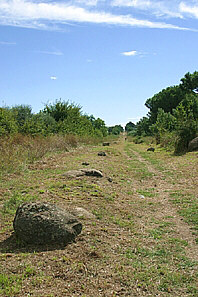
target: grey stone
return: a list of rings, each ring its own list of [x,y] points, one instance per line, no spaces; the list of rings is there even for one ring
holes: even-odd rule
[[[109,142],[105,142],[104,141],[103,146],[109,146],[111,144]]]
[[[198,137],[195,138],[191,141],[189,142],[188,149],[189,152],[198,150]]]
[[[99,170],[93,169],[78,169],[80,170],[75,170],[69,171],[64,174],[63,175],[63,176],[74,177],[89,176],[103,177],[103,175]]]
[[[90,164],[87,162],[83,162],[82,165],[87,166]]]
[[[15,233],[17,238],[23,242],[36,245],[55,244],[65,245],[70,242],[72,242],[75,238],[80,233],[82,229],[82,225],[75,216],[67,211],[60,208],[53,204],[37,202],[38,203],[33,202],[31,203],[25,203],[18,207],[14,220],[13,225]]]
[[[85,174],[85,172],[80,169],[78,170],[72,170],[68,171],[62,175],[65,175],[63,176],[74,177],[78,177],[86,175]]]
[[[106,156],[106,153],[101,151],[101,152],[98,153],[98,156]]]
[[[80,218],[84,218],[91,219],[95,218],[95,215],[91,213],[85,209],[81,207],[75,207],[75,208],[71,210],[71,213],[76,216]]]
[[[89,176],[102,177],[103,177],[103,175],[101,171],[94,169],[82,169],[82,170],[85,174],[85,175]]]
[[[110,182],[112,182],[113,181],[111,177],[109,177],[106,179]]]
[[[149,151],[154,152],[155,150],[155,148],[151,147],[146,150]]]

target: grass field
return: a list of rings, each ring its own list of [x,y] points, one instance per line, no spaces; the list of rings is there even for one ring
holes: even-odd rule
[[[59,153],[51,152],[39,160],[27,165],[24,170],[6,173],[1,175],[0,199],[0,221],[1,225],[0,238],[0,296],[31,296],[44,297],[79,296],[83,297],[148,296],[179,296],[184,297],[198,296],[198,153],[194,152],[181,156],[175,156],[158,148],[154,152],[147,152],[146,144],[135,144],[121,138],[116,144],[113,140],[109,147],[85,145]],[[42,201],[54,203],[66,209],[78,206],[90,212],[93,216],[89,218],[82,217],[83,230],[74,242],[63,248],[55,246],[42,247],[32,246],[24,246],[13,237],[13,228],[12,223],[17,206],[25,201]],[[84,176],[79,178],[69,178],[63,175],[69,170],[82,168],[85,161],[90,163],[89,167],[101,170],[105,177],[101,178]],[[108,156],[104,157],[96,155],[100,151],[105,151]]]

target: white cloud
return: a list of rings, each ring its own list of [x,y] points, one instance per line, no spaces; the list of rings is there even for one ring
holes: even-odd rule
[[[134,56],[138,54],[139,53],[135,50],[130,51],[121,53],[122,55],[127,56]]]
[[[0,45],[16,45],[16,42],[8,42],[0,41]]]
[[[138,9],[151,12],[154,15],[158,17],[165,17],[180,18],[184,18],[179,10],[179,4],[180,0],[160,0],[162,1],[156,0],[112,0],[112,6],[125,7],[129,7]]]
[[[51,76],[50,79],[53,80],[57,80],[57,77],[55,76]]]
[[[52,55],[61,56],[64,54],[62,52],[58,51],[35,51],[38,53]]]
[[[117,15],[109,13],[102,11],[90,11],[83,8],[72,5],[69,5],[64,2],[36,2],[25,0],[1,0],[0,5],[0,24],[7,25],[41,29],[48,29],[49,25],[60,24],[64,24],[68,22],[88,23],[103,24],[124,26],[139,27],[157,28],[166,29],[172,29],[187,30],[186,28],[182,28],[178,26],[161,22],[154,22],[146,20],[140,20],[135,18],[130,15]]]
[[[183,2],[181,2],[179,7],[181,12],[187,14],[191,14],[189,15],[196,17],[194,18],[198,18],[198,4],[194,6],[190,6]]]
[[[96,6],[98,4],[98,0],[75,0],[76,3],[80,4],[84,4],[88,6]]]

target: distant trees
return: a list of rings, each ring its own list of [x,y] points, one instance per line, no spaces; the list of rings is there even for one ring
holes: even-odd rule
[[[108,127],[108,132],[109,134],[118,135],[123,132],[124,132],[124,130],[122,126],[120,125],[116,125],[114,126]]]
[[[143,117],[136,125],[136,135],[153,135],[156,137],[157,143],[161,143],[161,140],[164,139],[165,135],[172,135],[172,138],[175,142],[175,152],[181,152],[186,150],[189,142],[191,140],[198,134],[198,72],[195,71],[194,74],[186,73],[180,84],[175,86],[166,88],[147,100],[145,104],[149,111],[147,117]]]
[[[66,101],[56,100],[55,103],[50,104],[46,104],[43,110],[36,114],[33,114],[30,105],[19,105],[11,108],[7,107],[3,108],[0,108],[0,136],[4,135],[18,132],[23,134],[38,135],[42,135],[47,136],[47,135],[59,133],[64,134],[87,135],[94,136],[98,136],[102,137],[107,135],[107,128],[104,121],[99,118],[95,119],[94,116],[88,116],[83,114],[80,106],[70,102]]]

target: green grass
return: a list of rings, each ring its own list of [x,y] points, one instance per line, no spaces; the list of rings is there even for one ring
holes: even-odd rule
[[[9,215],[13,215],[16,211],[17,207],[21,204],[25,202],[28,202],[33,201],[37,199],[37,196],[33,196],[29,194],[25,194],[17,192],[13,192],[11,196],[4,202],[3,207],[1,211],[4,215],[9,214]]]
[[[188,194],[184,194],[180,192],[182,191],[175,191],[171,193],[170,194],[170,195],[172,203],[178,207],[178,213],[183,217],[186,222],[193,226],[194,234],[197,236],[196,241],[198,244],[198,197],[194,196],[196,195]]]

